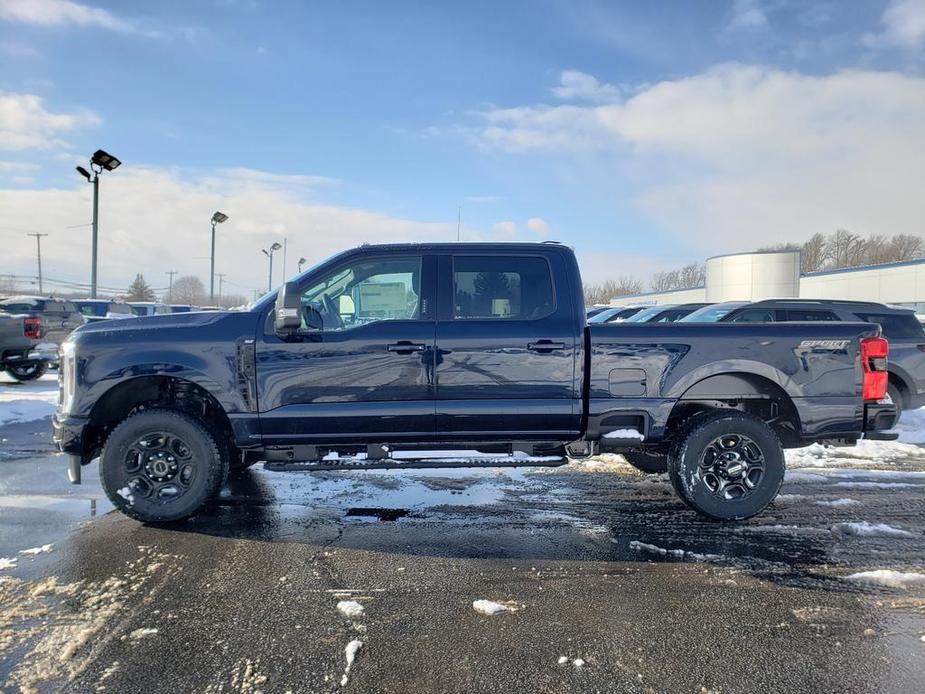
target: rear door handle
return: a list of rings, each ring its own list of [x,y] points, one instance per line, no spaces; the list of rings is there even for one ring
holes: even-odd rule
[[[540,353],[551,352],[549,351],[560,350],[567,348],[565,344],[561,342],[556,342],[546,339],[542,339],[535,342],[527,343],[527,350],[534,351]]]
[[[396,343],[387,345],[387,351],[399,354],[410,354],[416,352],[422,352],[425,348],[425,344],[414,343],[403,341]]]

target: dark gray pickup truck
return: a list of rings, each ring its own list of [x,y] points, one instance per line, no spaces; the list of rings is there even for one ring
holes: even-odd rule
[[[218,492],[228,473],[259,461],[272,470],[459,465],[556,464],[606,451],[663,456],[677,495],[699,512],[715,519],[743,519],[762,511],[777,495],[784,476],[783,449],[826,440],[850,445],[862,437],[886,438],[894,407],[885,401],[888,345],[877,325],[866,323],[739,324],[636,324],[586,325],[581,279],[573,251],[559,244],[443,244],[364,246],[339,255],[303,273],[245,311],[177,314],[84,325],[62,345],[61,404],[54,420],[55,440],[70,457],[69,476],[79,482],[82,465],[99,455],[103,487],[118,509],[142,521],[167,521],[189,516]],[[498,455],[450,463],[427,452],[442,449],[475,450]]]

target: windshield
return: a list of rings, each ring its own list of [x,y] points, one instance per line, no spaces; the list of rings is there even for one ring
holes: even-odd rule
[[[704,307],[682,318],[679,322],[717,322],[737,308],[746,304],[748,302],[728,302]]]
[[[624,320],[637,313],[642,310],[642,307],[614,307],[616,308],[607,309],[588,319],[587,323],[604,323]]]
[[[666,305],[652,306],[637,313],[625,319],[625,322],[646,322],[668,309],[673,307],[675,305],[669,304]]]

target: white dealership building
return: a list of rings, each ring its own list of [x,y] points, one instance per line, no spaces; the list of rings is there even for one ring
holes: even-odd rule
[[[717,256],[707,259],[705,282],[703,286],[688,289],[646,293],[612,298],[610,304],[616,306],[703,302],[752,301],[774,298],[834,299],[872,301],[907,306],[925,314],[925,259],[800,274],[800,251],[760,251]]]

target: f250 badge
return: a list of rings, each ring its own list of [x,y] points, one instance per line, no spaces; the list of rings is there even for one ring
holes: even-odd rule
[[[799,343],[798,347],[801,349],[814,349],[837,350],[844,350],[849,344],[851,340],[804,340]]]

